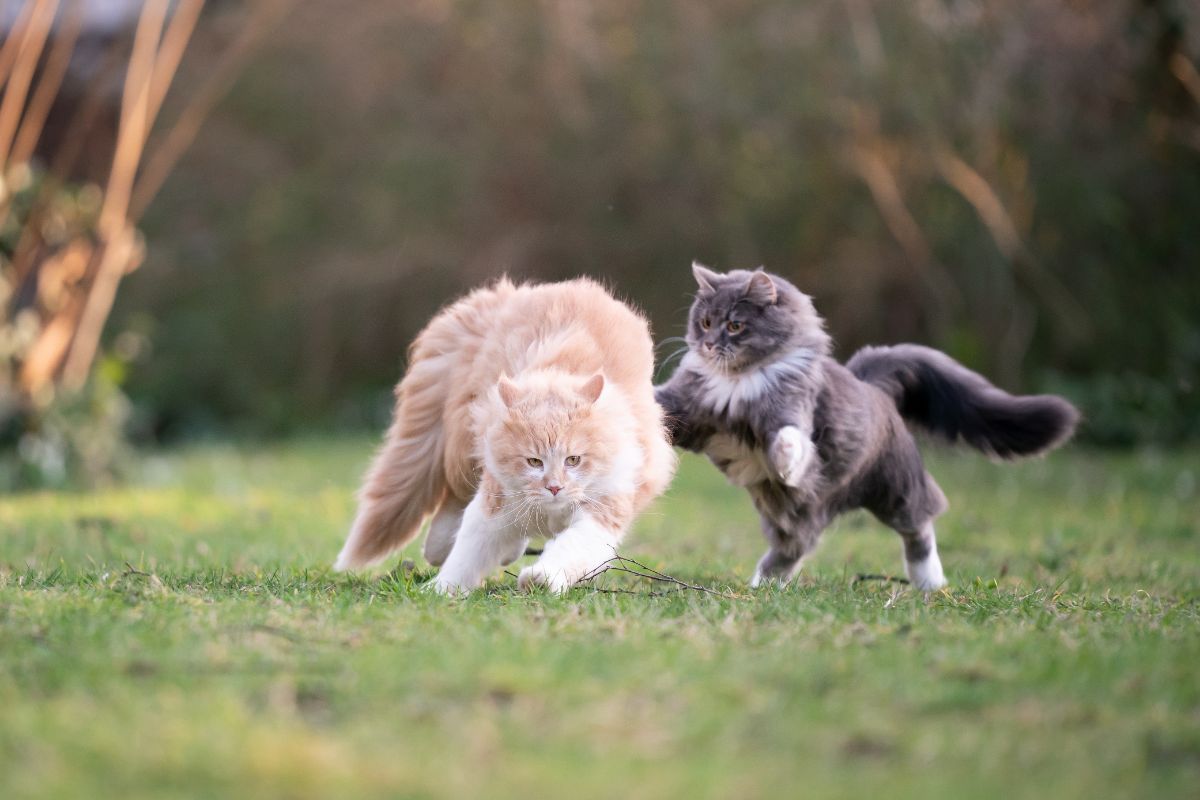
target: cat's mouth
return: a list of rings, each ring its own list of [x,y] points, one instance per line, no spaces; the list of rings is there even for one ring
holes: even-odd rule
[[[703,354],[708,364],[716,371],[727,374],[733,374],[741,371],[742,366],[739,359],[736,358],[732,351],[722,348],[717,348]]]
[[[578,501],[573,494],[567,491],[561,491],[556,494],[552,494],[543,489],[534,492],[532,499],[536,506],[544,510],[555,511],[565,509],[577,505]]]

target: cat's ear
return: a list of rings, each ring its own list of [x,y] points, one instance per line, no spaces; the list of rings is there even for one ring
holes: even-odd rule
[[[506,407],[511,407],[516,401],[519,395],[519,390],[516,384],[512,382],[506,374],[501,374],[498,383],[498,390],[500,398]]]
[[[704,293],[713,293],[715,290],[715,286],[721,276],[698,262],[693,260],[692,267],[693,275],[700,291]]]
[[[598,373],[593,376],[580,388],[579,393],[582,398],[589,404],[595,403],[600,396],[605,384],[604,374]]]
[[[778,295],[777,288],[769,275],[761,267],[752,274],[747,284],[745,291],[746,297],[753,302],[760,305],[772,305],[777,301]]]

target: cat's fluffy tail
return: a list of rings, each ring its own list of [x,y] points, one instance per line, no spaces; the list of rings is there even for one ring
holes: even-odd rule
[[[447,355],[423,357],[419,339],[413,349],[410,368],[396,390],[397,403],[393,422],[360,490],[358,513],[348,537],[334,565],[339,571],[371,564],[409,543],[417,534],[426,516],[436,510],[446,495],[447,485],[444,466],[445,436],[443,417],[448,391]]]
[[[1077,409],[1064,399],[1055,395],[1013,396],[939,351],[916,345],[904,344],[891,347],[866,347],[856,353],[845,366],[858,378],[879,388],[891,396],[905,419],[953,442],[962,441],[992,456],[1007,459],[1044,453],[1062,444],[1072,435],[1079,419]]]

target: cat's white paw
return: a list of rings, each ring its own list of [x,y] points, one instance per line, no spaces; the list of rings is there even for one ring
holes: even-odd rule
[[[947,582],[937,551],[933,550],[925,560],[917,562],[906,561],[906,572],[913,587],[926,592],[936,591],[946,586]]]
[[[773,466],[783,483],[792,488],[800,488],[803,484],[808,469],[815,455],[815,447],[810,439],[796,426],[785,426],[778,431],[771,447],[770,457]]]
[[[543,586],[553,593],[560,594],[566,591],[576,582],[568,578],[563,570],[550,568],[539,562],[522,569],[518,576],[518,589],[525,592],[531,591],[535,586]]]
[[[463,585],[458,581],[450,577],[439,574],[432,583],[426,585],[435,593],[450,597],[456,597],[468,595],[473,587],[468,587]]]

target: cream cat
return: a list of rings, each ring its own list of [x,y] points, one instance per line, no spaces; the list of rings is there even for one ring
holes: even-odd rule
[[[515,286],[504,278],[493,286],[475,291],[437,315],[411,346],[408,372],[398,386],[394,420],[362,487],[357,517],[335,566],[340,571],[377,561],[414,539],[427,515],[434,515],[424,547],[425,558],[441,568],[433,588],[448,595],[474,590],[493,572],[522,555],[530,538],[546,538],[542,557],[519,573],[520,588],[542,585],[561,593],[613,557],[615,549],[634,517],[669,484],[676,462],[652,388],[653,346],[646,320],[586,278],[557,284]]]

